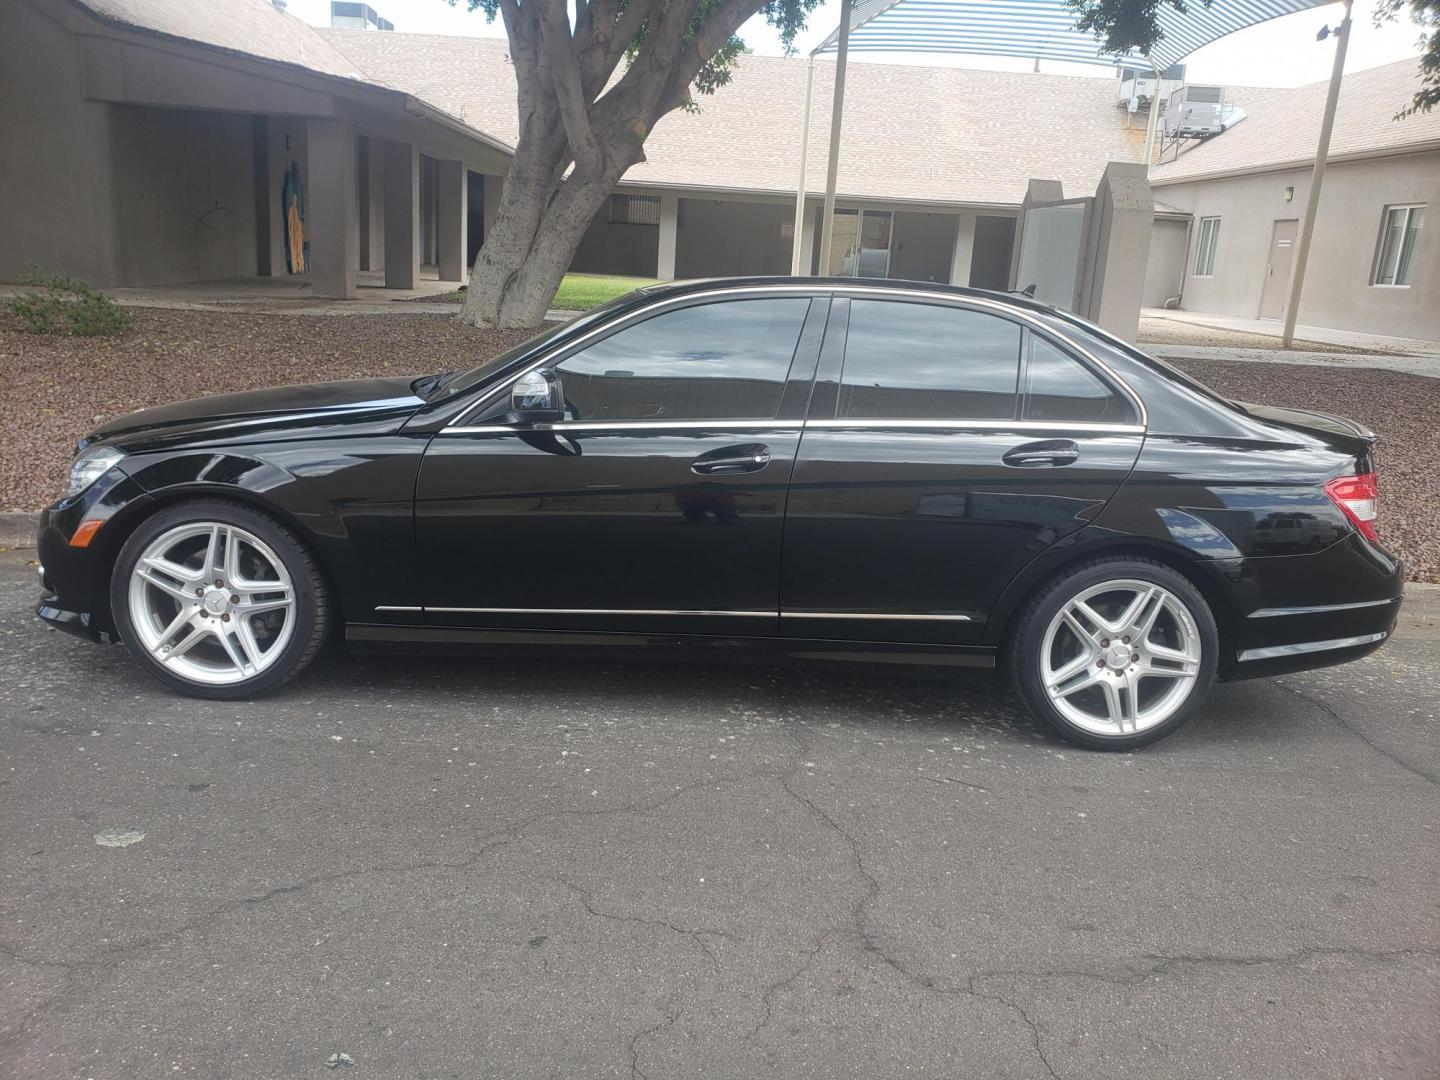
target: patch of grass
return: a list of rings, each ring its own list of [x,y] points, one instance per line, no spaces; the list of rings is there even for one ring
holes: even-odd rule
[[[655,279],[632,277],[570,273],[565,276],[551,304],[552,308],[564,310],[589,310],[635,289],[658,283]],[[440,303],[464,303],[467,291],[463,288],[442,294],[418,296],[407,302]]]
[[[656,279],[571,273],[566,275],[552,303],[553,308],[572,310],[586,310],[599,306],[635,289],[656,284]]]
[[[46,277],[32,270],[22,282],[36,290],[9,299],[5,305],[31,333],[64,336],[113,336],[130,329],[134,321],[132,314],[83,280],[58,272]]]

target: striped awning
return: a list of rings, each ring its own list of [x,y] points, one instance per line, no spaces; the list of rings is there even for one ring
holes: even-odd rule
[[[1184,15],[1165,3],[1157,16],[1164,35],[1148,57],[1103,55],[1096,37],[1075,28],[1075,12],[1062,0],[854,0],[849,45],[854,51],[982,54],[1066,61],[1104,66],[1128,63],[1148,66],[1150,62],[1163,69],[1225,35],[1280,16],[1320,6],[1332,0],[1215,0],[1208,9],[1193,1]],[[836,50],[838,27],[816,50],[817,54]]]

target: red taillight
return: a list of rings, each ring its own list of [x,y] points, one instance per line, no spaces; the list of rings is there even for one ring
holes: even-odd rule
[[[1325,485],[1325,493],[1355,526],[1363,534],[1371,540],[1378,540],[1376,525],[1378,514],[1378,478],[1375,472],[1360,475],[1337,477]]]

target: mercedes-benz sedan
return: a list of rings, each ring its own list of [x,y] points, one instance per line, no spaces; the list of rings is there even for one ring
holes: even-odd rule
[[[1375,435],[1335,416],[1233,403],[1089,324],[1021,297],[912,283],[766,278],[659,286],[632,293],[463,373],[321,384],[221,396],[140,411],[109,422],[81,441],[66,492],[41,518],[42,619],[99,640],[118,638],[165,685],[196,696],[231,699],[272,689],[304,668],[333,630],[354,643],[556,647],[722,658],[822,658],[1004,669],[1030,712],[1070,739],[1096,748],[1133,748],[1175,730],[1215,681],[1339,663],[1375,650],[1394,628],[1403,589],[1399,562],[1378,543]]]

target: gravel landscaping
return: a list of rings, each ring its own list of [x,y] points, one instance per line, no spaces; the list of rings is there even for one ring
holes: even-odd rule
[[[1275,350],[1279,345],[1278,337],[1207,326],[1175,319],[1149,318],[1142,317],[1139,324],[1138,340],[1142,346],[1154,345],[1219,346],[1217,347]],[[1294,346],[1297,351],[1319,353],[1361,355],[1380,355],[1376,351],[1345,345],[1296,339]]]
[[[312,317],[138,309],[133,330],[113,339],[49,338],[24,333],[15,319],[0,316],[0,509],[34,510],[52,500],[62,484],[75,440],[101,420],[134,409],[195,396],[290,383],[379,375],[416,375],[471,366],[528,336],[522,331],[478,331],[448,316],[426,314]],[[1414,580],[1440,582],[1440,474],[1434,467],[1436,433],[1440,428],[1440,389],[1435,380],[1385,371],[1193,360],[1177,363],[1221,392],[1238,399],[1339,413],[1365,423],[1381,434],[1382,532],[1386,545],[1406,559],[1408,574]]]

